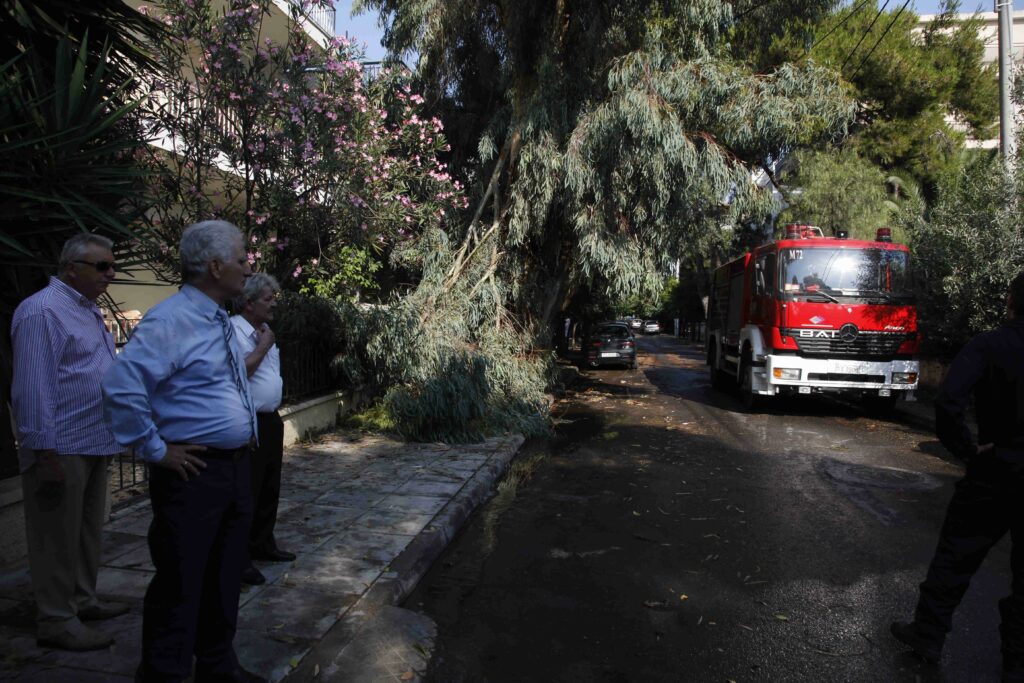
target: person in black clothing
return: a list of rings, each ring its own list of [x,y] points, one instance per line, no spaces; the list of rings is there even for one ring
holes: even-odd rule
[[[966,475],[957,483],[925,581],[920,586],[920,596],[912,623],[892,623],[891,634],[929,662],[938,662],[946,634],[951,630],[952,617],[973,576],[988,552],[1009,530],[1013,543],[1011,565],[1013,577],[1011,595],[1000,601],[1003,666],[1003,681],[1024,681],[1024,535],[1024,417],[1024,271],[1013,279],[1007,302],[1009,319],[1001,328],[975,336],[960,352],[949,368],[935,404],[937,435],[945,448],[966,462]],[[965,413],[973,394],[979,435],[976,441],[966,423]]]

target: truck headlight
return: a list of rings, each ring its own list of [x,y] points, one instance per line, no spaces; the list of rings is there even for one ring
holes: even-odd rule
[[[913,372],[894,372],[892,375],[892,384],[913,384],[917,382],[917,373]]]
[[[775,379],[788,380],[801,380],[801,369],[785,368],[773,368],[773,375]]]

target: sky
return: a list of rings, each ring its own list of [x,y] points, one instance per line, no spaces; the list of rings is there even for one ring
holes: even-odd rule
[[[365,13],[351,18],[351,0],[335,0],[334,4],[337,11],[335,31],[337,35],[347,35],[351,38],[357,38],[361,43],[366,42],[366,61],[380,61],[385,56],[385,50],[380,44],[383,33],[382,29],[377,26],[377,13]]]
[[[386,53],[380,43],[383,31],[378,27],[376,14],[364,14],[351,18],[351,0],[335,0],[335,7],[337,8],[336,33],[340,35],[348,35],[366,43],[366,59],[370,61],[380,61]],[[961,0],[961,12],[970,12],[976,9],[983,11],[993,11],[994,5],[993,0]],[[942,0],[913,0],[912,5],[918,14],[931,14],[936,12]],[[1013,0],[1014,10],[1024,10],[1024,0]],[[898,0],[890,0],[889,4],[895,9],[903,5]]]

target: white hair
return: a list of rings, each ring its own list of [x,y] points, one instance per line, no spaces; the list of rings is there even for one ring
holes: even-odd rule
[[[233,300],[233,310],[238,313],[242,312],[247,304],[259,298],[264,289],[268,288],[274,293],[282,291],[276,278],[268,273],[258,272],[252,274],[246,281],[242,294],[237,297]]]
[[[95,245],[108,250],[112,250],[113,242],[109,239],[103,236],[90,233],[79,233],[68,239],[64,244],[58,262],[58,270],[62,273],[71,266],[73,262],[82,258],[90,245]]]
[[[234,257],[233,251],[238,242],[243,239],[241,231],[232,223],[221,220],[209,220],[193,224],[183,231],[179,250],[183,283],[192,283],[202,279],[206,275],[209,262],[215,259],[226,262]]]

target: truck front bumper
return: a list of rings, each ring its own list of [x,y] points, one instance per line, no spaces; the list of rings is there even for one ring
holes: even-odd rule
[[[874,361],[821,359],[787,355],[765,355],[764,366],[755,368],[752,388],[759,394],[773,395],[786,391],[798,393],[830,392],[885,396],[895,395],[913,401],[919,378],[919,362],[914,360]]]

